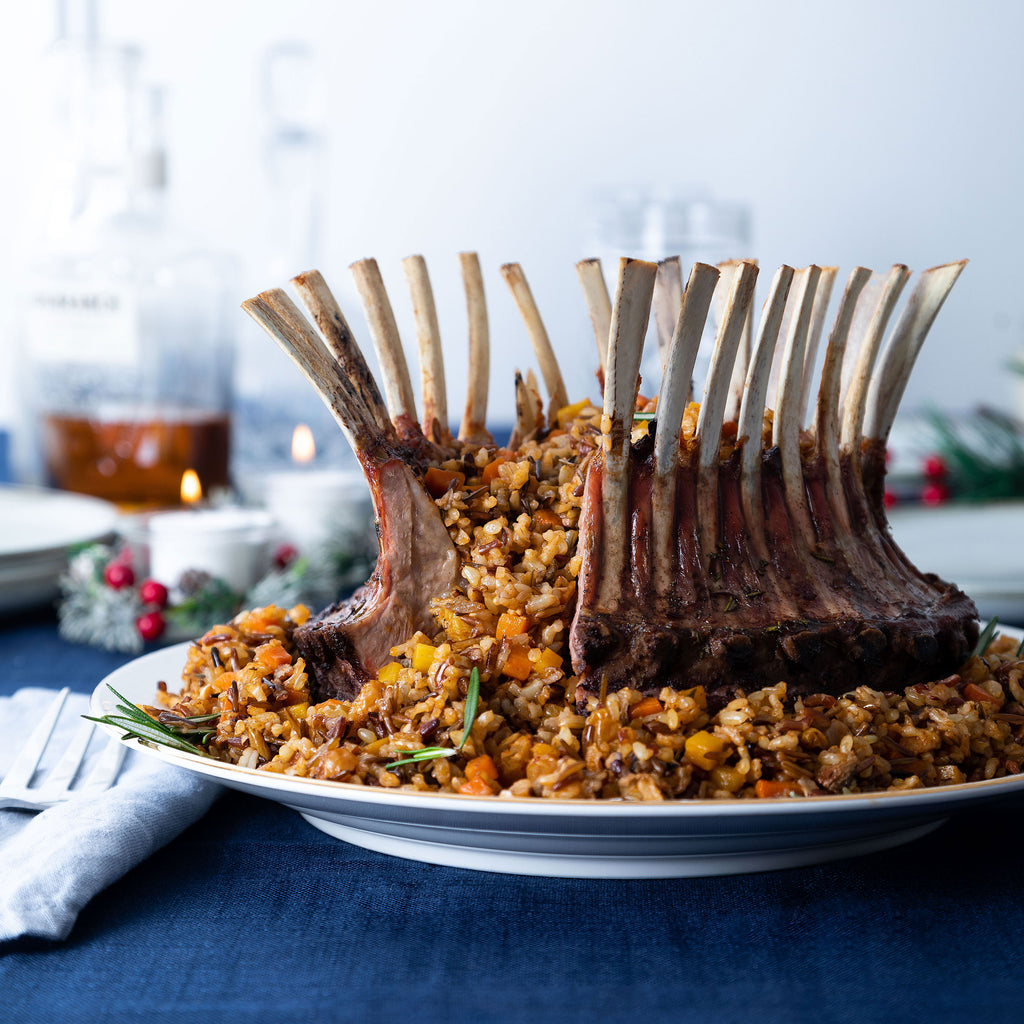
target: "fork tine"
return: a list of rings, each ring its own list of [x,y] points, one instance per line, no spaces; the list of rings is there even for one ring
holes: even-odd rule
[[[125,744],[115,739],[109,738],[107,745],[95,766],[89,774],[81,788],[81,792],[94,793],[101,792],[109,788],[114,782],[118,776],[127,751]]]
[[[70,689],[65,687],[57,695],[39,721],[26,744],[0,783],[0,792],[4,793],[26,788],[34,776],[68,695]]]
[[[96,727],[93,722],[83,721],[76,731],[75,735],[58,762],[46,778],[45,787],[49,795],[56,791],[70,789],[80,766],[85,757],[89,744]]]

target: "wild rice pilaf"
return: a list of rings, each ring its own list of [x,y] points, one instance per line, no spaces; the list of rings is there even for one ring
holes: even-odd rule
[[[775,797],[916,788],[1018,774],[1024,761],[1024,665],[1015,640],[1001,635],[954,676],[887,694],[862,686],[839,699],[823,694],[789,700],[785,681],[734,700],[716,714],[709,711],[702,686],[684,692],[664,688],[656,698],[628,688],[591,699],[581,712],[568,660],[567,636],[576,596],[578,522],[588,455],[600,441],[600,410],[585,402],[560,411],[557,430],[514,451],[484,445],[428,473],[427,481],[462,561],[461,589],[433,605],[436,631],[410,637],[353,701],[329,700],[312,706],[305,665],[293,648],[292,633],[310,615],[306,607],[255,609],[209,631],[189,651],[179,695],[161,690],[157,699],[165,716],[220,715],[206,749],[220,759],[254,769],[351,783],[488,796],[634,799]],[[469,735],[462,743],[466,698],[473,669],[478,673],[481,696]],[[457,755],[397,765],[422,747],[456,748]],[[698,407],[691,404],[684,423],[684,442],[692,440]],[[728,455],[734,437],[724,434],[723,456]]]

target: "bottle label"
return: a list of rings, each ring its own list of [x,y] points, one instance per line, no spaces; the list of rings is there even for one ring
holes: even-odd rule
[[[45,364],[62,363],[101,363],[112,367],[135,365],[140,357],[139,309],[135,296],[128,291],[111,288],[78,289],[63,287],[59,290],[37,290],[31,295],[26,312],[25,325],[28,351],[36,362]]]

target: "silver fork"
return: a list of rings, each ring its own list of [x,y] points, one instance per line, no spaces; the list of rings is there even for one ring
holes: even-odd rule
[[[80,793],[93,794],[108,789],[117,778],[126,752],[124,744],[110,740],[93,768],[77,787],[73,787],[96,727],[94,723],[83,721],[57,763],[48,774],[33,785],[39,767],[70,690],[63,688],[41,718],[31,735],[0,783],[0,809],[9,808],[43,810]]]

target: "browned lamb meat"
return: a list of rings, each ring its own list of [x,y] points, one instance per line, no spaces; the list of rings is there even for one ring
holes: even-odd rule
[[[786,679],[793,692],[843,692],[860,683],[898,688],[955,670],[977,639],[977,610],[963,592],[911,566],[889,534],[882,499],[885,443],[917,351],[964,264],[937,267],[922,274],[883,348],[881,342],[909,273],[901,265],[882,276],[858,267],[849,277],[828,341],[813,418],[805,424],[815,353],[835,268],[778,269],[753,337],[755,264],[695,265],[684,290],[677,264],[622,260],[614,303],[609,300],[595,260],[578,266],[598,340],[604,389],[603,446],[587,464],[578,550],[583,560],[569,644],[579,697],[627,685],[649,692],[702,685],[719,706],[735,693]],[[470,317],[470,396],[458,439],[448,433],[439,337],[425,265],[418,256],[407,261],[423,366],[424,430],[418,424],[411,384],[387,295],[373,260],[354,267],[383,374],[387,408],[323,278],[313,271],[293,281],[321,336],[280,290],[264,293],[244,306],[298,363],[340,423],[367,474],[378,524],[380,555],[373,577],[351,600],[325,610],[296,634],[321,696],[351,697],[416,630],[436,631],[429,605],[460,586],[460,560],[424,479],[429,468],[491,439],[485,428],[487,331],[479,264],[471,253],[462,256]],[[522,272],[511,264],[502,269],[529,330],[549,398],[546,417],[532,374],[518,380],[516,441],[535,436],[567,401],[557,362]],[[653,423],[647,432],[635,429],[641,351],[657,283],[664,370]],[[700,407],[688,406],[695,355],[712,304],[719,324],[709,378]],[[765,409],[775,359],[778,363],[774,412]],[[675,330],[666,332],[667,309],[677,309]]]

